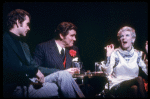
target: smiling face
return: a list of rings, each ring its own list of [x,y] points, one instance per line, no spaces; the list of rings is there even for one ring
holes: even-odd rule
[[[133,43],[135,39],[133,38],[132,37],[131,32],[129,31],[123,31],[120,35],[119,42],[120,40],[120,45],[123,50],[131,50],[132,44]]]
[[[75,38],[76,34],[76,31],[72,29],[73,30],[69,30],[68,32],[68,36],[67,34],[66,36],[62,38],[62,42],[63,42],[65,47],[72,47],[74,45],[74,41],[76,41],[76,36]]]

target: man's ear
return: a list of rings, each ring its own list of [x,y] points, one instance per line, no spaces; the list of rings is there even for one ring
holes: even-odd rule
[[[17,19],[16,23],[17,29],[20,25],[21,26],[23,25],[21,24],[20,23]]]
[[[60,33],[59,35],[61,39],[64,39],[64,36]]]

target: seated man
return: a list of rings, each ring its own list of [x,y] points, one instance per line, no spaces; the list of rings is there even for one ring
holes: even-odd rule
[[[61,22],[57,27],[54,34],[55,38],[46,42],[44,42],[36,46],[33,58],[37,63],[37,64],[46,68],[54,69],[53,70],[53,72],[60,70],[65,70],[72,74],[74,74],[75,71],[79,69],[75,68],[71,68],[72,64],[72,61],[80,61],[79,52],[77,47],[73,45],[76,40],[77,28],[73,23],[69,22]],[[47,73],[49,74],[48,71]]]
[[[46,42],[41,43],[36,46],[33,58],[37,63],[39,65],[44,67],[40,67],[44,74],[44,75],[48,75],[53,72],[60,71],[58,70],[63,70],[67,71],[72,75],[76,72],[74,71],[79,71],[78,68],[72,68],[72,61],[81,61],[78,49],[78,47],[74,46],[74,42],[76,41],[77,28],[73,23],[69,22],[61,22],[57,27],[54,34],[54,38],[53,39]],[[76,81],[81,89],[85,96],[86,97],[94,97],[95,93],[94,94],[94,89],[92,86],[88,86],[80,85],[79,84],[80,81],[76,80]],[[82,68],[80,72],[82,74],[83,74],[85,70]],[[64,55],[62,55],[61,49],[62,51],[64,48]],[[86,89],[88,90],[85,90]]]
[[[7,98],[14,97],[19,97],[40,98],[47,97],[45,98],[57,96],[58,97],[75,98],[77,97],[84,98],[83,94],[74,80],[70,74],[66,71],[59,71],[51,74],[44,77],[44,76],[40,70],[39,66],[35,63],[31,57],[30,52],[28,46],[24,41],[23,39],[26,35],[29,30],[30,30],[29,26],[30,20],[30,14],[27,12],[21,9],[17,9],[12,11],[8,14],[7,26],[8,24],[8,31],[4,33],[3,38],[3,97]]]

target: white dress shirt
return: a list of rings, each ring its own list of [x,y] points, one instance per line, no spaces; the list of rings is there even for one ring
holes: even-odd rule
[[[55,41],[57,47],[59,52],[60,55],[61,53],[62,47]],[[63,48],[64,50],[64,55],[65,53],[65,48]]]

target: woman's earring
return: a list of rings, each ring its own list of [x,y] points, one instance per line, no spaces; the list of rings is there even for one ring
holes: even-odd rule
[[[132,39],[131,43],[134,44],[134,41]]]

